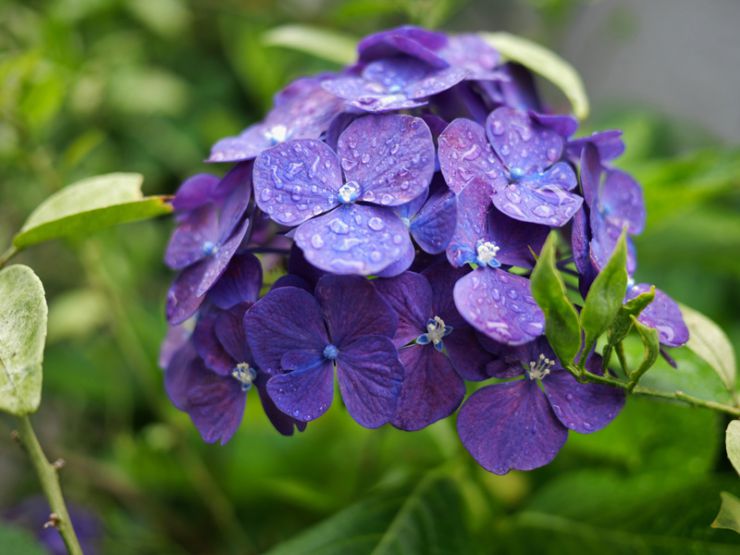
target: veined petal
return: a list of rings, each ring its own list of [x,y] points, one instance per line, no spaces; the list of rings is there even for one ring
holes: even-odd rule
[[[331,405],[333,397],[334,388],[333,384],[334,378],[333,365],[329,360],[320,365],[273,376],[267,383],[267,392],[279,410],[291,417],[303,422],[307,422],[316,419],[325,413]]]
[[[253,254],[247,252],[233,256],[224,272],[209,293],[209,300],[218,307],[222,309],[227,309],[244,302],[256,302],[262,285],[262,268],[260,262]]]
[[[463,405],[458,415],[457,428],[462,443],[480,465],[495,474],[505,474],[511,470],[531,470],[545,465],[552,461],[567,440],[567,430],[555,416],[545,396],[538,388],[535,382],[525,379],[485,387],[475,392]]]
[[[532,340],[544,332],[544,316],[531,295],[529,279],[500,270],[487,268],[479,268],[458,280],[454,290],[454,297],[457,308],[468,323],[482,333],[494,340],[509,345],[519,345]]]
[[[496,258],[503,264],[512,265],[527,268],[533,267],[535,262],[532,252],[536,253],[540,252],[549,232],[549,228],[545,226],[526,222],[511,218],[498,210],[494,209],[489,212],[488,229],[486,238],[496,244],[500,249]]]
[[[219,241],[218,218],[217,208],[214,204],[210,203],[188,213],[184,218],[180,220],[169,241],[165,255],[165,262],[171,269],[180,270],[189,266],[208,256],[210,248],[217,246]]]
[[[310,348],[321,350],[329,343],[319,302],[312,295],[303,289],[288,286],[271,290],[268,294],[252,306],[244,317],[245,334],[257,366],[269,374],[279,373],[281,369],[280,363],[284,354],[289,351]]]
[[[358,59],[362,62],[369,62],[379,59],[388,58],[400,54],[404,54],[423,61],[432,66],[442,68],[447,67],[448,63],[438,55],[437,51],[444,47],[448,41],[447,36],[443,33],[436,32],[413,26],[406,25],[369,35],[361,40],[358,44]]]
[[[222,347],[229,355],[233,362],[230,372],[236,364],[243,363],[247,363],[251,366],[256,366],[248,344],[244,328],[244,316],[249,307],[246,303],[224,311],[220,311],[215,321],[213,330],[218,341]]]
[[[339,204],[338,192],[343,183],[338,159],[335,153],[321,141],[309,139],[303,139],[282,143],[262,153],[255,161],[253,174],[256,204],[275,221],[284,225],[295,226],[318,214],[325,213]]]
[[[611,169],[606,172],[606,176],[600,190],[597,202],[603,218],[612,225],[620,228],[626,225],[630,234],[638,234],[642,232],[645,224],[646,214],[642,190],[641,186],[628,174],[620,170]]]
[[[376,428],[390,421],[396,411],[404,375],[403,367],[399,361],[396,349],[389,338],[382,336],[362,336],[350,343],[341,345],[337,362],[338,381],[343,400],[351,416],[361,425],[368,428]]]
[[[420,247],[429,254],[439,254],[446,249],[455,231],[457,218],[457,198],[450,190],[438,192],[431,196],[418,213],[411,221],[410,226],[411,235]]]
[[[250,223],[248,219],[244,219],[233,235],[220,245],[217,251],[201,262],[204,267],[204,271],[201,277],[201,281],[197,284],[196,295],[201,296],[205,295],[222,275],[234,255],[241,245],[247,233]]]
[[[486,238],[487,231],[488,215],[492,208],[490,186],[481,181],[468,184],[457,196],[457,211],[455,231],[446,249],[446,257],[453,266],[460,267],[475,262],[477,258],[476,248],[478,240]]]
[[[461,377],[457,374],[448,358],[430,345],[414,345],[399,350],[399,358],[404,368],[404,380],[399,399],[397,411],[392,420],[392,424],[398,428],[409,431],[419,430],[453,413],[461,402],[465,394],[465,386]]]
[[[185,180],[178,189],[172,201],[172,204],[177,214],[188,212],[201,207],[205,205],[211,201],[213,192],[219,181],[219,177],[209,174],[196,174]]]
[[[427,320],[434,316],[432,305],[432,290],[427,279],[423,275],[412,272],[405,272],[401,275],[388,279],[378,279],[373,282],[376,289],[392,308],[398,317],[398,326],[393,340],[395,345],[399,348],[414,340],[421,334],[425,332]]]
[[[192,337],[192,344],[199,356],[203,361],[207,368],[216,373],[225,376],[230,374],[236,364],[235,360],[219,341],[215,331],[215,327],[220,311],[212,308],[203,311],[199,316]]]
[[[351,123],[339,138],[338,152],[346,180],[357,182],[361,188],[360,200],[386,206],[397,206],[410,201],[427,191],[434,172],[435,151],[431,133],[423,119],[406,115],[370,115],[358,119]]]
[[[308,262],[320,269],[337,274],[369,275],[378,273],[401,258],[409,249],[410,240],[408,230],[398,216],[389,208],[364,205],[349,204],[301,224],[296,231],[295,240]]]

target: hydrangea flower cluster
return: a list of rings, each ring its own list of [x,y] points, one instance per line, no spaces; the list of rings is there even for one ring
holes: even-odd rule
[[[539,98],[532,76],[522,66],[502,62],[497,52],[476,35],[451,36],[414,27],[403,27],[370,35],[359,43],[357,63],[338,73],[298,79],[277,95],[265,120],[214,144],[208,161],[234,163],[223,178],[199,174],[184,182],[173,200],[177,223],[164,260],[178,273],[167,297],[168,334],[161,357],[167,391],[174,405],[189,414],[205,441],[226,443],[240,426],[249,389],[255,388],[267,415],[278,432],[289,435],[324,414],[333,402],[335,379],[348,413],[362,426],[373,428],[388,424],[403,430],[419,430],[458,411],[457,427],[462,444],[483,467],[496,473],[537,468],[553,460],[570,430],[587,434],[608,425],[624,404],[624,391],[603,384],[579,383],[561,364],[544,338],[545,317],[531,295],[529,276],[549,232],[556,228],[573,246],[560,262],[577,272],[583,296],[611,254],[624,227],[631,236],[643,231],[645,213],[641,189],[632,177],[610,165],[625,149],[618,130],[574,138],[578,125],[574,117],[551,113]],[[639,319],[658,330],[664,346],[681,346],[689,337],[676,303],[661,291]],[[650,288],[631,281],[625,301]],[[587,365],[600,373],[600,357],[590,352]],[[630,243],[629,274],[636,268],[635,250]]]

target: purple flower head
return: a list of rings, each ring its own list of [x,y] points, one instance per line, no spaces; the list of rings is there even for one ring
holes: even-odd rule
[[[250,220],[245,216],[251,195],[251,164],[238,164],[216,185],[213,179],[203,178],[187,180],[175,198],[175,206],[186,207],[178,215],[178,224],[169,242],[164,261],[172,268],[181,271],[169,291],[167,301],[167,319],[173,325],[181,323],[194,314],[204,299],[206,294],[222,274],[247,235]],[[202,191],[198,191],[193,183],[202,185]]]
[[[569,140],[566,149],[569,156],[572,160],[577,161],[581,158],[584,149],[587,144],[593,145],[597,150],[600,160],[605,161],[611,160],[617,158],[625,151],[625,145],[622,139],[622,130],[606,130],[593,133],[592,135]]]
[[[352,417],[362,426],[373,428],[386,424],[395,415],[404,374],[392,339],[397,329],[397,316],[367,280],[358,276],[326,275],[319,280],[314,295],[301,288],[290,286],[275,288],[249,310],[244,320],[249,345],[259,367],[274,375],[268,381],[267,390],[279,409],[297,420],[305,422],[316,419],[328,410],[333,398],[335,369],[344,403]]]
[[[321,141],[309,140],[289,141],[260,154],[255,163],[254,174],[256,200],[259,207],[279,224],[298,227],[295,231],[295,240],[309,262],[320,269],[338,274],[377,274],[409,252],[412,247],[407,227],[391,207],[402,205],[425,193],[430,183],[434,170],[434,147],[429,129],[422,119],[404,115],[374,115],[360,118],[351,123],[340,136],[336,153]]]
[[[589,434],[601,429],[614,419],[624,405],[625,395],[622,390],[603,384],[580,384],[568,371],[564,370],[543,337],[516,349],[507,356],[503,365],[500,361],[490,366],[502,377],[523,376],[519,379],[487,386],[475,392],[463,405],[458,416],[457,427],[462,443],[481,466],[496,474],[506,474],[510,469],[527,470],[538,468],[552,461],[567,439],[568,430]],[[586,365],[594,372],[600,369],[600,356],[592,355]]]
[[[474,331],[460,315],[453,302],[452,292],[455,282],[467,272],[463,269],[455,269],[443,262],[433,265],[422,273],[406,272],[394,278],[376,280],[375,287],[398,315],[398,328],[393,339],[405,372],[405,376],[397,411],[391,422],[397,427],[406,430],[417,430],[451,414],[459,405],[465,394],[464,379],[478,380],[485,376],[484,367],[491,357],[479,344]]]
[[[344,102],[324,90],[320,83],[329,76],[325,74],[318,76],[298,79],[289,85],[275,97],[274,107],[264,121],[248,127],[238,136],[221,139],[212,147],[209,162],[232,162],[252,159],[268,148],[287,140],[308,138],[317,139],[327,130],[332,120],[344,110]]]

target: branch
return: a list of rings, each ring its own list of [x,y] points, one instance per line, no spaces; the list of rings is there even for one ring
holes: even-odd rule
[[[51,511],[47,525],[57,528],[70,555],[83,555],[82,551],[66,506],[59,482],[57,469],[61,466],[56,463],[50,463],[46,457],[31,424],[29,416],[23,416],[18,418],[21,430],[16,437],[27,452],[49,504]]]
[[[5,252],[0,255],[0,269],[6,265],[19,251],[13,246],[10,246]]]

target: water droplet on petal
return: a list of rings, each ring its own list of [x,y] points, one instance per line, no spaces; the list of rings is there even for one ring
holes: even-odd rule
[[[384,227],[384,223],[382,219],[376,216],[372,216],[368,221],[368,227],[373,230],[376,231],[381,231]]]
[[[318,234],[313,234],[310,241],[312,246],[317,249],[319,249],[323,247],[325,243],[324,242],[323,238]]]

